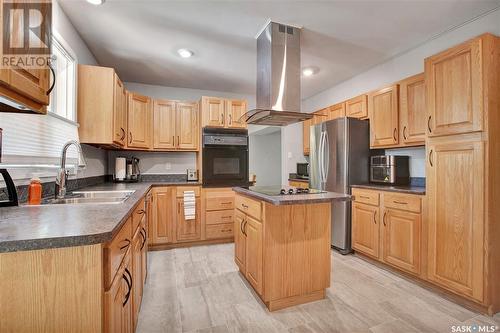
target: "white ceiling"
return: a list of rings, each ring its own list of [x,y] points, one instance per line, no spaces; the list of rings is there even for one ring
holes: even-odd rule
[[[121,79],[125,81],[167,86],[254,94],[256,71],[256,35],[268,19],[303,27],[302,42],[302,66],[317,66],[320,72],[312,77],[302,77],[302,98],[310,97],[432,37],[494,8],[500,6],[500,0],[426,0],[358,1],[212,1],[108,0],[101,6],[94,6],[83,0],[60,0],[61,6],[101,65],[116,68]],[[189,59],[181,59],[176,52],[180,47],[194,50],[195,56]]]

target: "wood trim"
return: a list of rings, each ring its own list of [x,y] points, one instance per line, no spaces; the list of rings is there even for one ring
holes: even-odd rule
[[[219,239],[207,240],[187,242],[177,243],[166,244],[154,245],[149,245],[148,251],[159,251],[172,249],[179,248],[184,248],[194,246],[202,246],[206,245],[219,244],[231,243],[235,242],[233,237],[225,239]]]
[[[276,300],[266,302],[266,305],[270,311],[275,311],[297,305],[317,301],[326,298],[326,293],[324,289],[322,290],[316,291],[303,295],[293,296]]]

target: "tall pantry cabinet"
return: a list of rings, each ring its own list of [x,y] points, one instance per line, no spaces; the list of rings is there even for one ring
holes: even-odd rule
[[[426,165],[428,212],[427,232],[428,244],[428,279],[444,288],[468,298],[484,306],[489,313],[500,311],[500,266],[498,260],[500,256],[500,207],[498,201],[500,191],[500,39],[490,34],[485,34],[426,59],[425,66],[427,117]]]

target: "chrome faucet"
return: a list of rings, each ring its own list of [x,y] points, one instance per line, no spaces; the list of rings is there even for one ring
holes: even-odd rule
[[[55,186],[55,198],[60,199],[64,198],[66,194],[66,184],[69,174],[69,170],[66,170],[66,160],[67,150],[71,145],[75,145],[77,148],[79,153],[82,157],[83,161],[83,165],[86,165],[85,160],[83,156],[82,149],[79,143],[75,140],[70,140],[63,146],[61,156],[60,168],[56,177]]]

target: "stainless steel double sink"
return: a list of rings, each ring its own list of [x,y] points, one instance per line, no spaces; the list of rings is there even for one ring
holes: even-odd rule
[[[42,204],[109,204],[117,204],[122,203],[128,199],[136,190],[113,190],[111,191],[75,191],[68,194],[65,198],[57,199],[50,199],[44,200]]]

